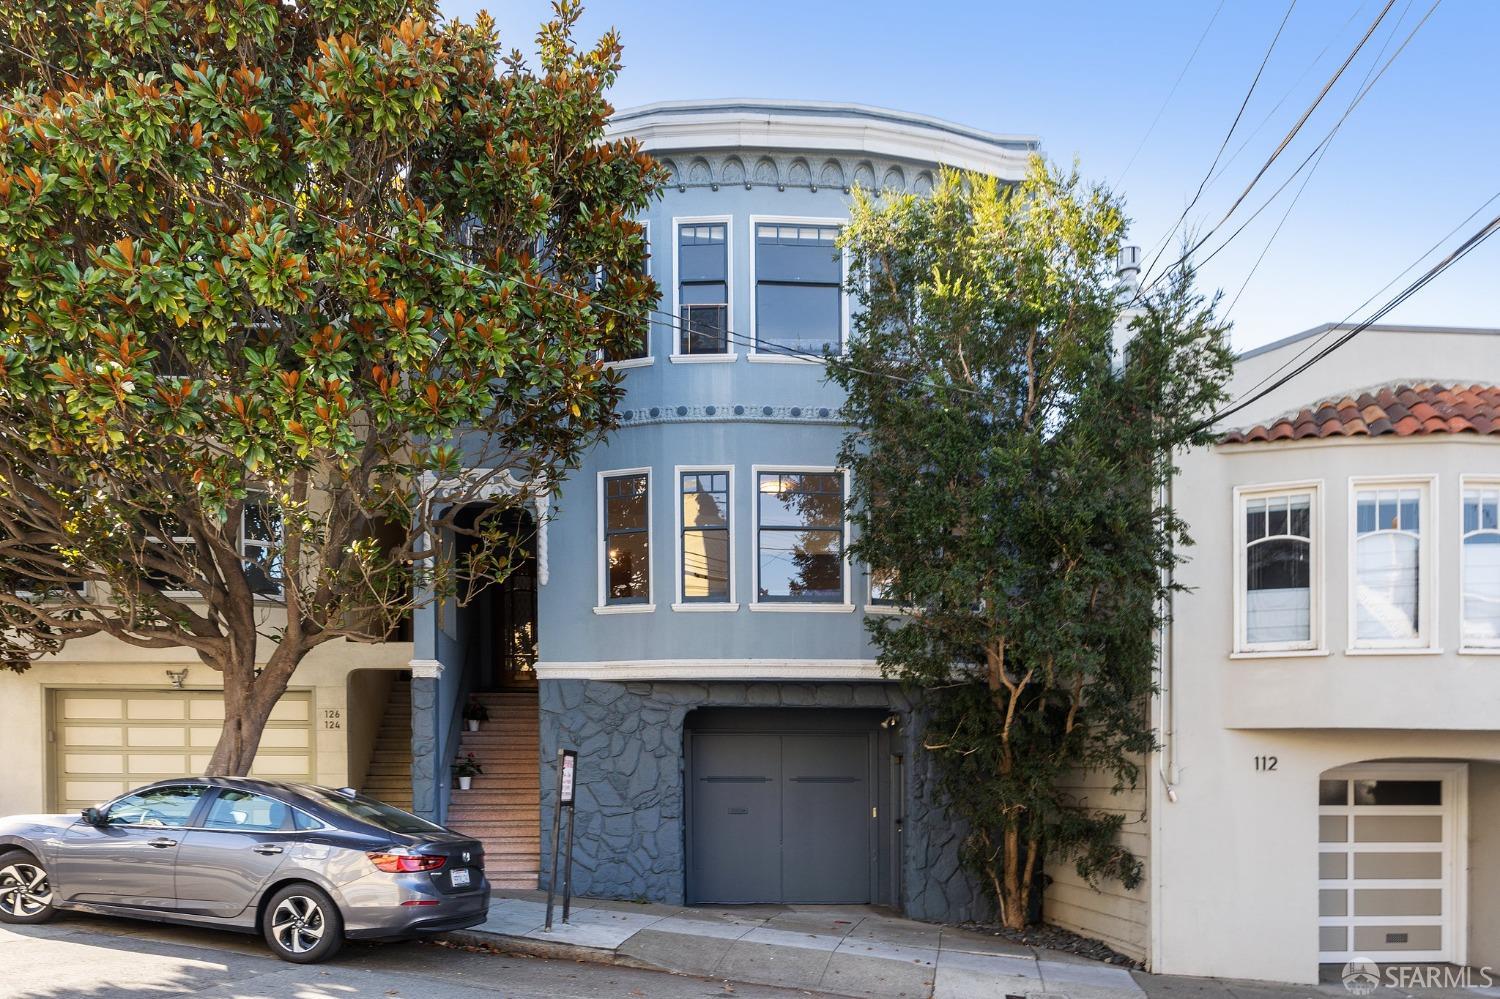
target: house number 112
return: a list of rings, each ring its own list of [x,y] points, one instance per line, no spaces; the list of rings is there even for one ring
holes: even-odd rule
[[[1262,755],[1254,757],[1254,767],[1257,772],[1270,772],[1276,770],[1279,762],[1278,757],[1273,755]]]

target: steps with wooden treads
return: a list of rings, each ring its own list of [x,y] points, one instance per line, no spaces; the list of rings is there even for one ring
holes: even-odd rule
[[[477,693],[470,698],[484,704],[490,716],[476,732],[463,732],[458,752],[460,758],[472,752],[485,772],[473,779],[471,790],[452,790],[446,825],[481,841],[485,852],[487,877],[496,889],[536,889],[540,872],[540,805],[538,696],[535,692]]]

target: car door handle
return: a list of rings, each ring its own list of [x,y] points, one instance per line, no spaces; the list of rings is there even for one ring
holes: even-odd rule
[[[166,838],[159,838],[148,841],[147,845],[160,849],[165,849],[177,846],[177,841]]]
[[[283,847],[277,845],[263,844],[251,848],[255,853],[269,856],[283,853]]]

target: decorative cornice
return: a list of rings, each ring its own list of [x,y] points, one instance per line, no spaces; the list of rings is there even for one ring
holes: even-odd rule
[[[856,659],[838,660],[742,659],[741,660],[627,660],[584,662],[538,662],[534,669],[539,680],[581,679],[586,680],[841,680],[879,681],[884,679],[875,660]]]
[[[443,671],[443,665],[439,660],[431,659],[413,659],[407,665],[414,679],[436,679],[440,677]]]
[[[630,405],[621,410],[622,426],[633,426],[687,422],[812,423],[831,425],[844,425],[839,415],[839,407],[830,405],[802,405],[780,406],[737,403],[733,404],[678,405],[664,404]]]

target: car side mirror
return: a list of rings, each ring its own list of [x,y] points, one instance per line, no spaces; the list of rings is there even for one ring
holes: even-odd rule
[[[106,814],[96,807],[89,807],[82,810],[81,816],[84,822],[91,826],[101,826],[105,824],[106,818]]]

